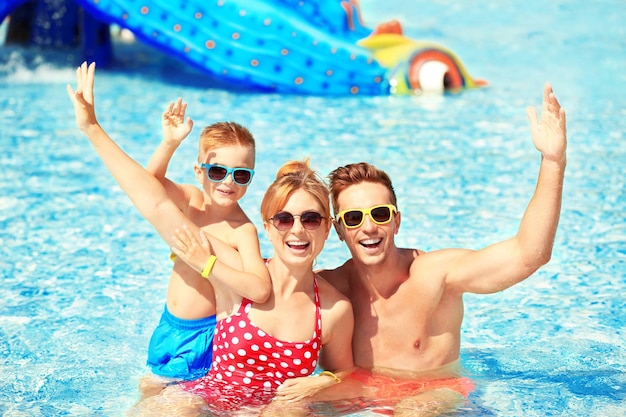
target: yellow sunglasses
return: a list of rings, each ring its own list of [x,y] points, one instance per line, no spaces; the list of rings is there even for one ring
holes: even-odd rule
[[[359,228],[363,223],[366,215],[369,215],[371,220],[376,224],[381,225],[389,223],[393,217],[393,214],[397,212],[396,206],[389,204],[385,205],[379,205],[364,209],[350,209],[339,212],[336,216],[336,222],[342,221],[346,228]]]

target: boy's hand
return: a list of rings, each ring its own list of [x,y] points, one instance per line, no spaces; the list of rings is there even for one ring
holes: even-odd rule
[[[171,102],[165,112],[163,112],[162,117],[163,140],[168,143],[177,146],[188,136],[191,131],[193,126],[193,122],[191,118],[187,118],[185,123],[185,115],[187,104],[182,102],[182,98],[178,98],[177,102]]]

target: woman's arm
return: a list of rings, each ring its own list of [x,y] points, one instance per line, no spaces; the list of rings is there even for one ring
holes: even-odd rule
[[[259,303],[265,302],[270,295],[271,289],[271,282],[269,272],[261,256],[256,229],[252,224],[244,226],[249,228],[245,237],[240,238],[239,247],[242,269],[251,274],[233,273],[226,269],[227,265],[216,262],[209,272],[206,268],[209,263],[212,254],[210,236],[203,232],[197,232],[185,226],[177,231],[174,237],[174,244],[171,249],[176,256],[198,272],[202,273],[212,284],[216,290],[216,294],[220,293],[222,289],[226,288],[240,296]],[[227,309],[231,307],[218,302],[218,311]]]
[[[288,379],[279,388],[275,397],[277,401],[287,401],[298,400],[310,397],[325,389],[340,383],[353,372],[355,368],[352,350],[352,338],[354,326],[354,318],[351,302],[327,282],[320,277],[318,281],[322,311],[322,346],[319,364],[323,371],[319,375]]]
[[[175,245],[175,234],[177,229],[184,227],[196,234],[200,232],[197,226],[190,221],[177,207],[167,193],[163,185],[152,175],[120,148],[98,123],[95,112],[93,88],[95,75],[95,63],[88,65],[84,62],[77,70],[77,87],[75,92],[69,84],[66,89],[75,109],[76,124],[87,137],[104,163],[120,186],[129,197],[142,216],[149,221],[162,238],[171,247]],[[222,241],[212,236],[207,236],[209,251],[218,257],[213,273],[225,281],[234,277],[248,280],[248,285],[261,287],[260,292],[269,294],[270,287],[269,274],[261,271],[259,276],[252,273],[243,272],[241,259],[237,251]]]

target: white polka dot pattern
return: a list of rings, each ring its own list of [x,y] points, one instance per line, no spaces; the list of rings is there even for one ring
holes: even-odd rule
[[[206,383],[211,379],[223,381],[234,386],[244,386],[252,388],[276,388],[288,378],[310,375],[314,371],[318,361],[321,344],[321,312],[316,278],[314,282],[316,324],[312,339],[295,343],[277,340],[250,322],[248,315],[252,302],[245,298],[237,313],[218,322],[213,343],[213,363],[210,372],[189,390],[196,392],[214,385]]]

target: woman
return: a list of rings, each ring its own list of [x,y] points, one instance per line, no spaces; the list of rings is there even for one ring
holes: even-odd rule
[[[295,415],[301,410],[294,410],[293,402],[310,396],[341,381],[354,367],[351,346],[353,323],[352,309],[348,300],[326,281],[313,272],[313,264],[323,247],[331,226],[329,195],[326,185],[310,168],[307,162],[289,162],[280,169],[275,180],[265,194],[261,207],[265,230],[274,248],[274,257],[266,262],[273,283],[269,299],[261,303],[252,302],[223,285],[216,286],[217,316],[212,368],[205,377],[166,388],[160,395],[146,399],[138,404],[135,412],[153,415],[164,411],[162,405],[175,406],[177,414],[193,415],[207,409],[211,412],[237,411],[252,406],[259,409],[269,404],[275,394],[277,400],[290,400],[290,408],[282,401],[279,408],[274,401],[264,412],[273,415]],[[211,253],[205,237],[183,230],[177,236],[177,255],[199,272],[211,264]],[[318,364],[325,372],[315,377],[310,377]]]

